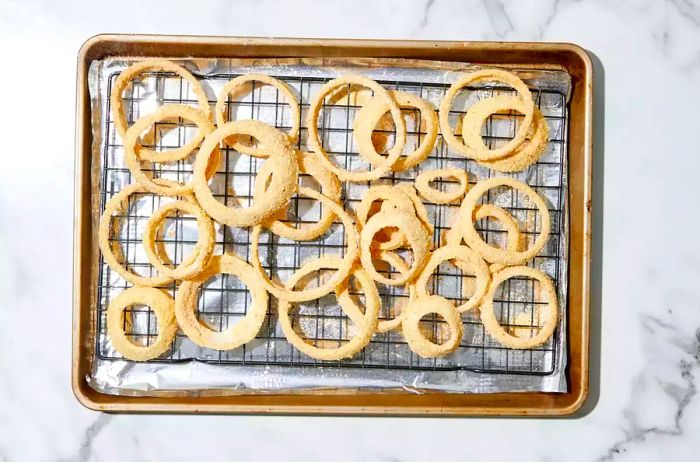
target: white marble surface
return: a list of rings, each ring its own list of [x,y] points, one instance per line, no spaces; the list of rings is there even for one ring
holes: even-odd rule
[[[1,89],[0,106],[0,350],[0,461],[71,461],[240,460],[424,460],[428,458],[539,461],[656,461],[687,461],[700,459],[700,291],[700,249],[697,242],[700,157],[697,146],[700,92],[700,5],[696,0],[639,1],[452,1],[448,0],[365,2],[180,1],[72,1],[0,0]],[[594,323],[594,391],[585,416],[575,419],[452,419],[135,416],[108,416],[83,409],[70,391],[71,284],[75,58],[80,45],[88,36],[104,32],[481,40],[538,40],[575,42],[596,53],[604,68],[605,98],[604,128],[595,133],[600,142],[596,158],[594,310],[603,310]],[[51,121],[37,131],[38,122]]]

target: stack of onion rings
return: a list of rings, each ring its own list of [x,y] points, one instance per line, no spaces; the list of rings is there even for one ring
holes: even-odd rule
[[[297,188],[298,164],[294,152],[290,147],[286,136],[274,128],[256,120],[245,120],[236,122],[229,122],[217,128],[205,141],[198,152],[194,167],[193,190],[200,205],[210,216],[219,222],[234,227],[246,227],[259,224],[285,206]],[[271,163],[275,172],[263,195],[254,195],[254,203],[249,207],[228,207],[215,199],[207,182],[207,168],[210,162],[210,157],[221,141],[228,136],[242,134],[249,135],[261,140],[268,155],[264,163]]]
[[[430,249],[430,236],[427,230],[416,216],[398,208],[390,210],[383,210],[371,217],[363,227],[360,236],[360,259],[364,268],[375,281],[388,285],[394,286],[403,285],[411,281],[420,271],[425,263]],[[387,227],[397,227],[408,242],[413,253],[413,262],[407,271],[394,279],[382,275],[374,268],[371,249],[376,233]]]
[[[294,284],[282,285],[272,280],[265,271],[260,260],[259,249],[259,240],[262,229],[261,225],[254,226],[250,236],[251,242],[250,259],[260,278],[262,284],[269,292],[281,300],[293,302],[307,301],[319,298],[328,294],[344,281],[350,275],[359,252],[358,235],[351,217],[342,207],[325,196],[309,188],[302,187],[298,191],[304,195],[317,200],[330,209],[342,222],[346,237],[346,244],[345,255],[333,276],[323,284],[315,288],[300,290],[294,290]],[[320,257],[320,261],[331,261],[331,256]]]
[[[388,90],[366,76],[348,75],[327,82],[311,99],[307,119],[309,152],[293,147],[299,142],[301,115],[298,98],[285,83],[267,75],[251,74],[234,78],[221,89],[213,114],[200,82],[184,68],[166,61],[146,61],[134,64],[118,76],[111,93],[113,118],[124,145],[124,159],[135,181],[107,200],[98,228],[98,241],[105,263],[132,286],[111,301],[107,314],[107,328],[114,348],[128,360],[141,361],[156,358],[169,350],[178,326],[197,346],[225,351],[245,344],[257,336],[266,314],[269,294],[277,298],[280,327],[291,344],[309,357],[332,361],[352,357],[369,343],[373,335],[400,328],[409,347],[421,357],[432,358],[446,355],[458,348],[463,332],[461,313],[478,310],[487,333],[509,348],[532,348],[550,339],[558,320],[556,295],[552,282],[543,272],[522,265],[539,254],[548,239],[551,223],[546,203],[531,187],[511,178],[492,178],[469,186],[467,171],[451,167],[425,170],[415,177],[415,184],[402,180],[395,185],[371,183],[393,172],[406,172],[419,165],[434,151],[439,129],[450,148],[491,169],[509,172],[521,170],[538,160],[548,144],[548,127],[523,81],[508,72],[489,69],[466,75],[450,87],[440,105],[439,118],[432,104],[411,93]],[[318,125],[320,113],[328,98],[335,99],[349,85],[369,89],[353,122],[353,133],[360,156],[370,163],[370,171],[349,170],[335,164],[323,146]],[[531,339],[513,336],[498,323],[492,308],[497,285],[514,276],[533,278],[540,283],[549,302],[545,322]],[[292,241],[312,241],[325,235],[337,221],[344,227],[343,255],[322,255],[302,262],[287,281],[274,280],[264,268],[259,247],[260,234],[267,232]],[[167,103],[129,125],[122,95],[133,76],[149,71],[160,71],[176,75],[188,82],[197,98],[197,107]],[[235,325],[219,333],[196,319],[198,292],[208,280],[220,273],[236,276],[247,286],[253,300],[245,316]],[[116,214],[119,219],[131,194],[152,194],[170,197],[147,220],[143,233],[144,251],[156,275],[146,277],[134,272],[124,260],[120,246],[109,234]],[[290,105],[292,126],[285,132],[258,120],[227,121],[228,98],[250,81],[274,86]],[[261,160],[248,207],[228,207],[216,199],[208,183],[219,167],[222,145]],[[343,340],[309,340],[294,328],[291,311],[294,304],[317,299],[332,294],[354,328]],[[524,234],[515,218],[500,206],[478,203],[484,191],[504,185],[526,194],[537,207],[541,221],[538,238],[526,249],[521,244]],[[173,211],[194,216],[199,236],[190,254],[175,265],[166,254],[160,227]],[[462,88],[484,81],[497,81],[513,87],[518,95],[493,97],[473,104],[461,120],[461,142],[447,122],[454,99]],[[141,136],[162,120],[175,118],[196,125],[196,133],[180,147],[168,150],[152,150]],[[449,262],[475,278],[472,287],[462,290],[463,301],[457,303],[429,292],[428,282],[439,265]],[[133,304],[149,305],[157,317],[158,336],[152,345],[142,346],[128,340],[125,309]],[[508,110],[524,114],[513,139],[499,148],[488,149],[481,138],[481,127],[489,117]],[[215,255],[215,224],[250,229],[250,264],[233,254]],[[453,224],[433,251],[434,223],[421,197],[431,204],[461,204]],[[182,162],[194,154],[192,181],[179,183],[154,176],[143,164]],[[286,208],[295,194],[318,202],[322,210],[317,220],[293,226],[287,220]],[[392,307],[391,315],[378,319],[382,306],[376,284],[405,287],[408,303]],[[474,224],[483,218],[495,218],[506,231],[505,248],[497,248],[483,241]],[[403,154],[407,133],[401,109],[419,110],[421,131],[415,151]],[[370,182],[352,217],[343,207],[343,182]],[[450,338],[437,344],[421,330],[422,317],[432,314],[442,317]],[[372,141],[373,131],[384,127],[387,114],[393,123],[394,145],[381,155]],[[333,271],[329,278],[315,287],[302,287],[305,277],[324,270]],[[454,178],[459,184],[445,192],[430,185],[436,178]],[[308,175],[320,185],[320,191],[298,185],[299,174]],[[178,288],[174,300],[159,288],[176,282]],[[374,263],[383,261],[397,277],[384,276]],[[365,296],[362,304],[351,296],[351,287]],[[403,257],[409,249],[412,255],[410,265]],[[256,139],[255,146],[241,141],[247,138]]]
[[[266,220],[262,223],[275,234],[296,241],[306,241],[315,239],[325,233],[331,226],[336,216],[329,207],[325,207],[321,205],[322,209],[321,215],[318,221],[314,223],[303,223],[298,228],[293,227],[275,215]],[[310,152],[297,151],[297,160],[300,173],[307,174],[319,183],[322,194],[333,201],[339,203],[341,198],[341,184],[337,177],[325,168],[322,163],[318,162],[318,155]],[[255,195],[263,198],[268,188],[268,181],[274,173],[274,165],[266,163],[260,169],[256,178]]]
[[[368,220],[373,215],[372,210],[374,203],[381,203],[379,210],[396,209],[402,209],[410,213],[414,213],[414,205],[412,199],[403,191],[391,185],[378,185],[370,188],[364,193],[356,209],[357,226],[361,230]],[[385,228],[380,236],[372,242],[373,246],[380,250],[394,250],[406,243],[405,237],[400,230],[396,229]]]
[[[452,149],[458,153],[475,160],[491,169],[502,172],[512,172],[524,169],[537,161],[544,152],[548,142],[549,130],[545,120],[540,111],[535,106],[528,88],[517,76],[506,71],[493,69],[484,69],[464,76],[456,81],[447,91],[440,105],[439,114],[440,127],[444,139]],[[449,122],[449,116],[456,96],[463,89],[473,84],[487,81],[496,81],[512,87],[518,96],[496,96],[482,100],[469,107],[461,122],[462,126],[462,142],[457,138]],[[490,116],[504,111],[514,111],[523,114],[523,120],[519,123],[514,137],[502,146],[490,150],[484,143],[481,133],[482,125]]]
[[[323,360],[337,360],[352,356],[368,344],[377,327],[380,301],[376,286],[366,272],[360,268],[355,268],[351,276],[356,278],[365,296],[365,308],[361,316],[349,316],[356,325],[357,329],[355,336],[342,345],[332,349],[319,347],[302,338],[294,329],[290,317],[290,310],[292,306],[289,301],[281,299],[278,306],[278,311],[280,324],[289,342],[302,352],[311,357]],[[295,292],[295,285],[305,276],[313,272],[326,268],[332,268],[340,271],[345,262],[340,257],[323,257],[308,262],[301,266],[287,282],[286,287],[290,292]],[[334,288],[340,307],[344,310],[351,310],[356,313],[361,312],[350,296],[348,280],[346,279]]]
[[[425,135],[422,140],[419,140],[417,148],[412,152],[399,157],[390,169],[397,172],[407,170],[417,165],[428,157],[434,146],[438,135],[438,120],[435,109],[431,103],[413,94],[404,92],[390,91],[389,94],[401,108],[407,108],[420,110],[421,124],[425,131]],[[357,140],[359,154],[373,164],[382,164],[386,162],[386,158],[376,152],[372,145],[371,135],[381,118],[391,109],[391,105],[383,98],[372,98],[361,110],[356,119],[353,130]]]
[[[156,122],[169,118],[178,117],[194,122],[199,128],[198,135],[210,135],[214,130],[214,126],[204,113],[183,105],[164,105],[152,113],[140,118],[129,128],[124,136],[124,159],[134,179],[152,193],[169,196],[178,196],[191,193],[193,188],[193,183],[182,184],[174,183],[166,186],[158,183],[153,177],[152,173],[143,170],[142,162],[174,162],[186,158],[205,136],[197,137],[192,141],[199,141],[195,143],[189,143],[184,146],[190,150],[183,151],[181,147],[171,151],[157,153],[140,148],[138,142],[141,133]],[[217,145],[205,166],[205,175],[207,180],[213,176],[217,169],[220,157],[220,152]]]
[[[505,177],[495,177],[481,182],[474,185],[464,198],[458,214],[457,221],[453,226],[462,232],[462,236],[467,245],[482,256],[486,261],[507,265],[520,265],[535,257],[543,248],[549,237],[551,223],[548,207],[540,195],[526,184],[514,179]],[[500,186],[508,186],[523,193],[531,199],[538,209],[541,220],[540,231],[534,243],[526,250],[518,250],[500,249],[487,244],[476,231],[473,218],[478,199],[489,189]]]
[[[307,117],[308,137],[307,143],[312,150],[320,155],[320,159],[330,171],[336,174],[341,181],[364,181],[375,180],[390,171],[401,155],[406,139],[406,130],[405,123],[398,104],[382,86],[369,78],[357,75],[347,75],[327,82],[318,92],[311,101]],[[328,152],[323,148],[318,129],[318,120],[325,98],[338,89],[348,85],[359,85],[371,89],[374,93],[374,99],[388,106],[396,129],[396,139],[394,145],[380,163],[375,164],[373,169],[365,171],[350,171],[337,166],[328,156]],[[358,138],[359,149],[367,153],[378,155],[370,137]]]

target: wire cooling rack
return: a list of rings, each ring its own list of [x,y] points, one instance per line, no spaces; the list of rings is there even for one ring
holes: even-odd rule
[[[485,373],[548,375],[555,371],[557,347],[563,333],[559,327],[548,343],[534,349],[514,350],[501,346],[486,334],[476,312],[463,315],[464,335],[457,351],[445,358],[424,359],[412,353],[398,331],[374,335],[370,344],[353,358],[340,361],[318,361],[299,352],[287,342],[276,319],[276,300],[271,296],[266,320],[255,340],[235,350],[221,352],[198,347],[180,332],[167,355],[151,361],[176,363],[194,361],[226,365],[257,365],[264,366],[370,368],[413,370],[466,370]],[[532,186],[548,203],[552,224],[549,242],[530,264],[550,275],[561,298],[560,281],[566,277],[565,188],[568,111],[564,92],[531,87],[535,104],[540,108],[550,128],[550,143],[540,162],[514,176]],[[289,241],[263,232],[259,246],[263,265],[273,275],[285,281],[307,258],[344,251],[345,239],[341,223],[335,223],[321,239],[307,242]],[[169,199],[149,194],[131,198],[125,214],[114,217],[110,240],[118,242],[130,269],[144,275],[155,275],[141,247],[141,230],[152,213]],[[251,300],[246,287],[236,278],[221,274],[204,284],[199,301],[198,319],[221,331],[245,315]],[[158,105],[167,103],[198,104],[187,82],[168,72],[145,73],[124,92],[129,124]],[[537,305],[545,304],[532,280],[513,278],[502,285],[495,298],[494,309],[502,325],[512,333],[530,335],[538,328]],[[352,170],[366,165],[358,155],[352,138],[352,121],[361,104],[355,96],[324,107],[318,126],[324,145],[338,163]],[[337,346],[353,334],[351,324],[330,296],[301,305],[293,320],[308,338],[326,346]],[[211,184],[216,197],[225,204],[250,204],[256,174],[263,161],[223,147],[223,161]],[[292,125],[291,112],[283,96],[274,87],[253,85],[242,98],[228,100],[228,114],[240,118],[255,118],[287,131]],[[120,137],[116,135],[108,100],[107,120],[102,120],[101,211],[107,200],[132,180],[125,165]],[[121,356],[113,350],[106,333],[105,314],[111,300],[129,285],[100,259],[97,294],[96,356],[103,360],[122,360]],[[394,184],[412,180],[421,170],[454,167],[469,171],[471,183],[499,174],[450,151],[440,135],[428,159],[408,172],[388,175],[377,183]],[[540,221],[536,207],[517,192],[492,190],[483,199],[506,209],[530,231],[524,233],[529,243],[534,242]],[[169,220],[161,238],[173,263],[178,263],[193,247],[198,237],[193,217],[176,216]],[[183,120],[159,122],[144,140],[144,145],[164,149],[182,146],[196,132],[196,127]],[[305,115],[310,98],[329,78],[273,75],[289,85],[301,106],[299,150],[306,147]],[[471,277],[448,265],[441,265],[432,278],[432,292],[459,301]],[[216,253],[233,252],[247,260],[250,256],[250,230],[217,226]],[[155,317],[147,307],[128,308],[132,321],[125,329],[133,341],[149,344],[157,336]],[[518,114],[492,116],[485,125],[484,140],[491,148],[513,138],[521,118]],[[438,105],[449,84],[378,80],[385,88],[414,93]],[[306,198],[294,196],[287,210],[287,221],[298,223],[315,221],[321,214],[322,206]],[[435,228],[433,242],[438,247],[459,205],[438,205],[424,201]],[[404,289],[378,285],[383,305],[381,319],[390,318],[409,297]],[[191,161],[152,165],[153,176],[185,181],[191,176]],[[456,108],[463,102],[512,92],[496,85],[467,89],[457,100]],[[476,228],[487,242],[502,245],[506,232],[495,222],[480,220]],[[370,183],[345,183],[342,191],[346,210],[352,211]],[[236,73],[209,74],[202,80],[213,108],[218,90]],[[425,133],[418,114],[409,114],[407,149],[411,149]],[[438,339],[443,333],[442,319],[424,319],[424,327]],[[439,179],[433,184],[442,191],[453,186],[447,179]],[[301,184],[314,184],[307,175],[301,175]],[[463,112],[456,110],[451,115],[454,124]],[[166,288],[174,296],[178,285],[174,283]],[[109,78],[109,95],[116,73]],[[393,132],[385,130],[390,144]]]

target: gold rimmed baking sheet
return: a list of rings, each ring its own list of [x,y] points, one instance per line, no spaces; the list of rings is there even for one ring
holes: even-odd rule
[[[580,76],[571,71],[576,69],[568,69],[565,65],[554,62],[548,63],[539,63],[535,61],[526,65],[531,66],[535,68],[565,69],[572,77],[572,98],[569,107],[570,112],[571,110],[571,119],[569,123],[570,135],[568,142],[569,150],[569,154],[568,159],[572,165],[569,167],[570,173],[570,179],[572,186],[576,179],[573,176],[573,172],[575,168],[573,164],[575,163],[572,157],[572,153],[575,147],[573,141],[575,137],[573,133],[573,129],[576,124],[575,120],[575,115],[574,110],[580,102],[577,98],[577,96],[582,96],[581,94],[577,94],[578,89],[580,89]],[[572,281],[572,277],[574,273],[574,246],[573,238],[575,234],[574,226],[576,221],[573,216],[574,214],[574,208],[577,204],[575,199],[572,195],[571,186],[570,188],[568,198],[571,205],[571,223],[572,227],[571,234],[572,239],[571,248],[571,271],[568,280],[572,291],[574,286],[574,281]],[[577,364],[573,355],[578,355],[577,351],[572,343],[570,350],[568,354],[569,364],[569,369],[568,378],[571,385],[571,389],[575,392],[577,388],[575,381],[572,380],[572,372],[575,372]],[[337,394],[331,394],[327,396],[334,396],[337,398],[332,402],[337,403],[340,407],[336,408],[330,404],[328,409],[337,409],[334,411],[329,411],[332,412],[341,411],[347,407],[344,405],[341,406],[340,403],[347,403],[348,399],[352,400],[349,395],[344,395],[340,390]],[[405,58],[409,58],[413,57],[402,53],[408,52],[402,46],[397,47],[397,52],[396,56],[391,56],[393,57],[405,59]],[[76,342],[76,346],[80,349],[79,343],[82,344],[82,348],[86,350],[90,346],[86,344],[88,339],[85,337],[90,337],[88,334],[82,337],[85,342]],[[284,402],[294,401],[300,398],[296,397],[292,397],[292,395],[283,395],[278,395],[279,397],[286,396],[288,401]],[[432,59],[443,59],[450,53],[444,54],[437,53]],[[566,338],[571,342],[572,337],[571,333],[572,327],[570,322],[567,330],[569,335]],[[570,48],[569,52],[574,55],[579,56],[579,58],[584,59],[578,54],[578,50],[574,48]],[[107,38],[103,38],[101,39],[97,39],[94,45],[95,46],[99,45],[102,46],[105,44],[100,40],[107,40]],[[237,410],[233,403],[238,400],[236,398],[231,398],[231,405],[234,406],[230,408],[231,412]],[[573,313],[574,310],[570,308],[570,314],[573,322],[577,319],[576,313]],[[261,57],[266,57],[270,55],[265,54],[264,47],[260,48]],[[464,59],[464,61],[468,61],[474,63],[482,63],[477,59]],[[244,47],[238,50],[239,52],[250,51],[250,47]],[[570,306],[572,298],[576,295],[570,292],[568,301]],[[149,399],[142,399],[148,397],[140,397],[137,399],[141,402],[149,401]],[[85,390],[85,388],[78,387],[76,392],[81,395],[81,390]],[[279,411],[283,411],[287,409],[284,405],[280,405]],[[521,61],[513,64],[519,64],[521,68],[526,62]],[[405,413],[413,413],[415,412],[410,410],[410,404],[408,409],[406,409]],[[285,55],[280,51],[277,57],[284,57]],[[307,55],[311,58],[317,58],[319,57],[312,54]],[[475,411],[468,411],[464,410],[459,412],[464,413],[477,412]],[[86,400],[86,395],[89,394],[89,391],[81,396]],[[408,403],[415,398],[407,398],[406,403]],[[495,399],[501,395],[489,395]],[[455,394],[455,401],[460,401],[464,398],[456,398]],[[80,134],[81,126],[79,117],[79,136]],[[295,42],[298,46],[300,42],[295,40],[291,42]],[[370,53],[368,58],[376,57]],[[222,41],[229,40],[237,40],[235,39],[221,39]],[[415,51],[420,52],[420,47],[417,47]],[[348,42],[351,43],[355,43],[359,45],[362,42]],[[166,53],[157,53],[156,55],[160,56]],[[443,397],[448,396],[453,396],[453,394],[449,394],[447,395],[443,395]],[[501,64],[511,64],[508,62],[502,62]],[[80,152],[80,138],[79,140],[78,146]],[[94,304],[89,307],[94,310]],[[570,391],[564,395],[568,395],[572,393]],[[188,55],[193,55],[190,53],[182,53]],[[87,52],[91,49],[88,45]],[[81,160],[80,155],[78,161],[81,162],[82,158]],[[81,264],[80,269],[85,268]],[[348,52],[353,51],[352,47]],[[255,402],[255,399],[252,399],[251,402]],[[221,407],[218,411],[224,410]],[[585,59],[582,64],[586,64]],[[76,297],[76,302],[78,302],[78,297]],[[83,356],[85,356],[85,351],[83,351]],[[194,40],[192,41],[198,43],[198,41]],[[94,184],[91,184],[91,187],[94,187]],[[188,40],[184,40],[185,44]],[[339,41],[338,45],[342,45]],[[194,42],[190,45],[194,46]],[[560,46],[565,48],[568,46]],[[379,52],[379,50],[375,50],[375,52]],[[230,56],[234,57],[237,55],[232,55]],[[578,318],[579,322],[582,318]],[[399,50],[404,50],[400,53]],[[92,331],[93,332],[97,331],[97,329]],[[78,379],[78,383],[81,380],[81,379]],[[94,341],[94,334],[92,338]],[[386,398],[390,401],[392,399]],[[484,45],[488,48],[487,44]],[[82,379],[84,380],[85,374]],[[545,395],[543,394],[536,394],[539,395]],[[215,41],[217,39],[211,39]],[[488,56],[491,56],[490,52]],[[245,56],[251,56],[250,54]],[[578,149],[576,152],[580,152]],[[79,175],[81,172],[79,169]],[[91,326],[94,328],[94,324]],[[120,398],[119,396],[114,398]],[[131,410],[137,410],[136,408]],[[340,48],[345,49],[341,46]],[[208,56],[213,56],[211,55],[205,55]],[[346,55],[349,56],[354,56],[352,55]],[[92,287],[95,288],[94,284]],[[431,395],[425,395],[428,396],[433,396]],[[260,42],[265,42],[264,40]],[[142,54],[138,56],[143,56]],[[75,293],[78,295],[78,292]],[[75,337],[78,339],[78,336]],[[213,399],[217,398],[212,397]],[[560,399],[555,398],[556,400]],[[543,413],[547,412],[542,411]],[[249,41],[246,43],[250,43]],[[385,49],[383,52],[387,50]],[[222,56],[226,56],[225,54]],[[105,57],[105,55],[101,57]],[[77,252],[78,254],[81,252]],[[84,310],[80,310],[81,312]],[[573,59],[572,57],[569,58]],[[80,87],[79,92],[80,94]]]

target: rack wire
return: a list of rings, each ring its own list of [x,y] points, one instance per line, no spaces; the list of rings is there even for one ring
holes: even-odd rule
[[[286,340],[276,319],[276,300],[271,296],[266,320],[255,340],[235,350],[221,352],[198,347],[180,332],[167,355],[151,361],[176,363],[194,361],[225,365],[257,365],[262,366],[372,368],[430,371],[466,370],[483,373],[547,375],[555,371],[557,345],[563,335],[559,328],[547,343],[535,349],[515,350],[503,347],[487,335],[475,312],[463,315],[464,335],[457,351],[445,358],[424,359],[412,353],[398,331],[374,335],[368,347],[351,359],[330,362],[315,360],[297,351]],[[547,201],[552,221],[549,243],[530,264],[550,275],[560,295],[559,284],[566,277],[565,188],[568,112],[565,94],[557,90],[530,88],[550,128],[550,143],[541,160],[516,176],[534,188]],[[322,238],[307,242],[291,241],[264,233],[260,243],[263,266],[273,275],[285,281],[308,257],[344,252],[345,240],[342,225],[336,222]],[[237,278],[221,274],[203,285],[197,317],[214,328],[224,330],[246,314],[251,301],[248,291]],[[186,81],[171,73],[153,72],[142,75],[124,94],[129,124],[156,105],[171,103],[198,105]],[[111,239],[118,242],[130,269],[144,275],[155,275],[141,247],[141,231],[152,212],[171,199],[152,195],[144,195],[131,199],[124,215],[116,216]],[[357,153],[352,134],[352,119],[361,106],[358,101],[347,97],[343,103],[325,106],[318,126],[324,145],[336,162],[352,170],[367,165]],[[543,304],[534,281],[515,278],[503,284],[493,303],[498,319],[506,329],[531,335],[538,327],[536,306]],[[255,175],[264,160],[239,154],[226,145],[221,149],[223,161],[212,182],[213,195],[226,205],[251,203]],[[294,317],[295,324],[313,341],[337,346],[353,334],[351,325],[331,295],[302,305]],[[253,85],[243,98],[228,100],[228,115],[261,120],[287,131],[292,125],[291,112],[283,97],[274,87]],[[101,211],[108,199],[132,180],[123,160],[122,146],[107,106],[107,120],[102,120]],[[385,175],[380,182],[390,184],[409,181],[425,169],[456,167],[469,171],[471,184],[497,173],[451,151],[440,135],[429,158],[411,171]],[[130,285],[99,258],[96,354],[102,360],[122,360],[112,348],[106,332],[105,311],[113,297]],[[538,210],[518,192],[493,190],[483,197],[485,202],[494,203],[508,210],[521,223],[527,224],[526,239],[531,243],[538,232]],[[168,221],[162,240],[173,263],[179,263],[197,241],[196,228],[193,217],[177,216]],[[149,136],[144,136],[144,145],[164,149],[183,146],[198,129],[187,120],[158,122]],[[286,83],[297,96],[301,108],[299,149],[304,149],[306,136],[305,116],[310,97],[330,78],[314,76],[301,77],[271,74]],[[432,292],[457,301],[471,278],[450,265],[441,265],[432,278]],[[215,253],[231,252],[250,260],[250,230],[218,226]],[[522,117],[517,114],[490,116],[484,128],[484,141],[491,148],[512,138]],[[128,333],[133,340],[149,344],[157,335],[154,314],[146,307],[132,307],[126,311],[133,318]],[[438,105],[449,84],[378,80],[387,89],[412,92]],[[287,210],[287,220],[294,223],[313,222],[319,217],[323,206],[307,198],[294,196]],[[436,247],[449,227],[459,205],[441,205],[424,202],[435,227],[433,240]],[[186,182],[191,174],[191,161],[152,165],[154,176]],[[403,288],[379,286],[383,306],[381,319],[388,319],[408,297]],[[506,232],[491,220],[480,220],[476,227],[486,242],[502,246]],[[352,211],[370,183],[344,183],[343,198],[346,210]],[[458,101],[510,93],[511,89],[495,86],[468,87]],[[219,88],[238,74],[224,73],[203,77],[212,108]],[[419,115],[406,111],[413,124],[409,124],[407,150],[425,135]],[[436,338],[442,335],[442,320],[432,317],[422,323]],[[433,185],[442,190],[455,186],[447,179],[437,179]],[[308,175],[301,175],[301,184],[314,184]],[[451,118],[458,119],[463,112],[455,109]],[[177,283],[165,288],[175,295]],[[108,95],[117,74],[109,78]],[[352,292],[362,303],[362,292]],[[391,139],[393,132],[387,129],[385,135]]]

